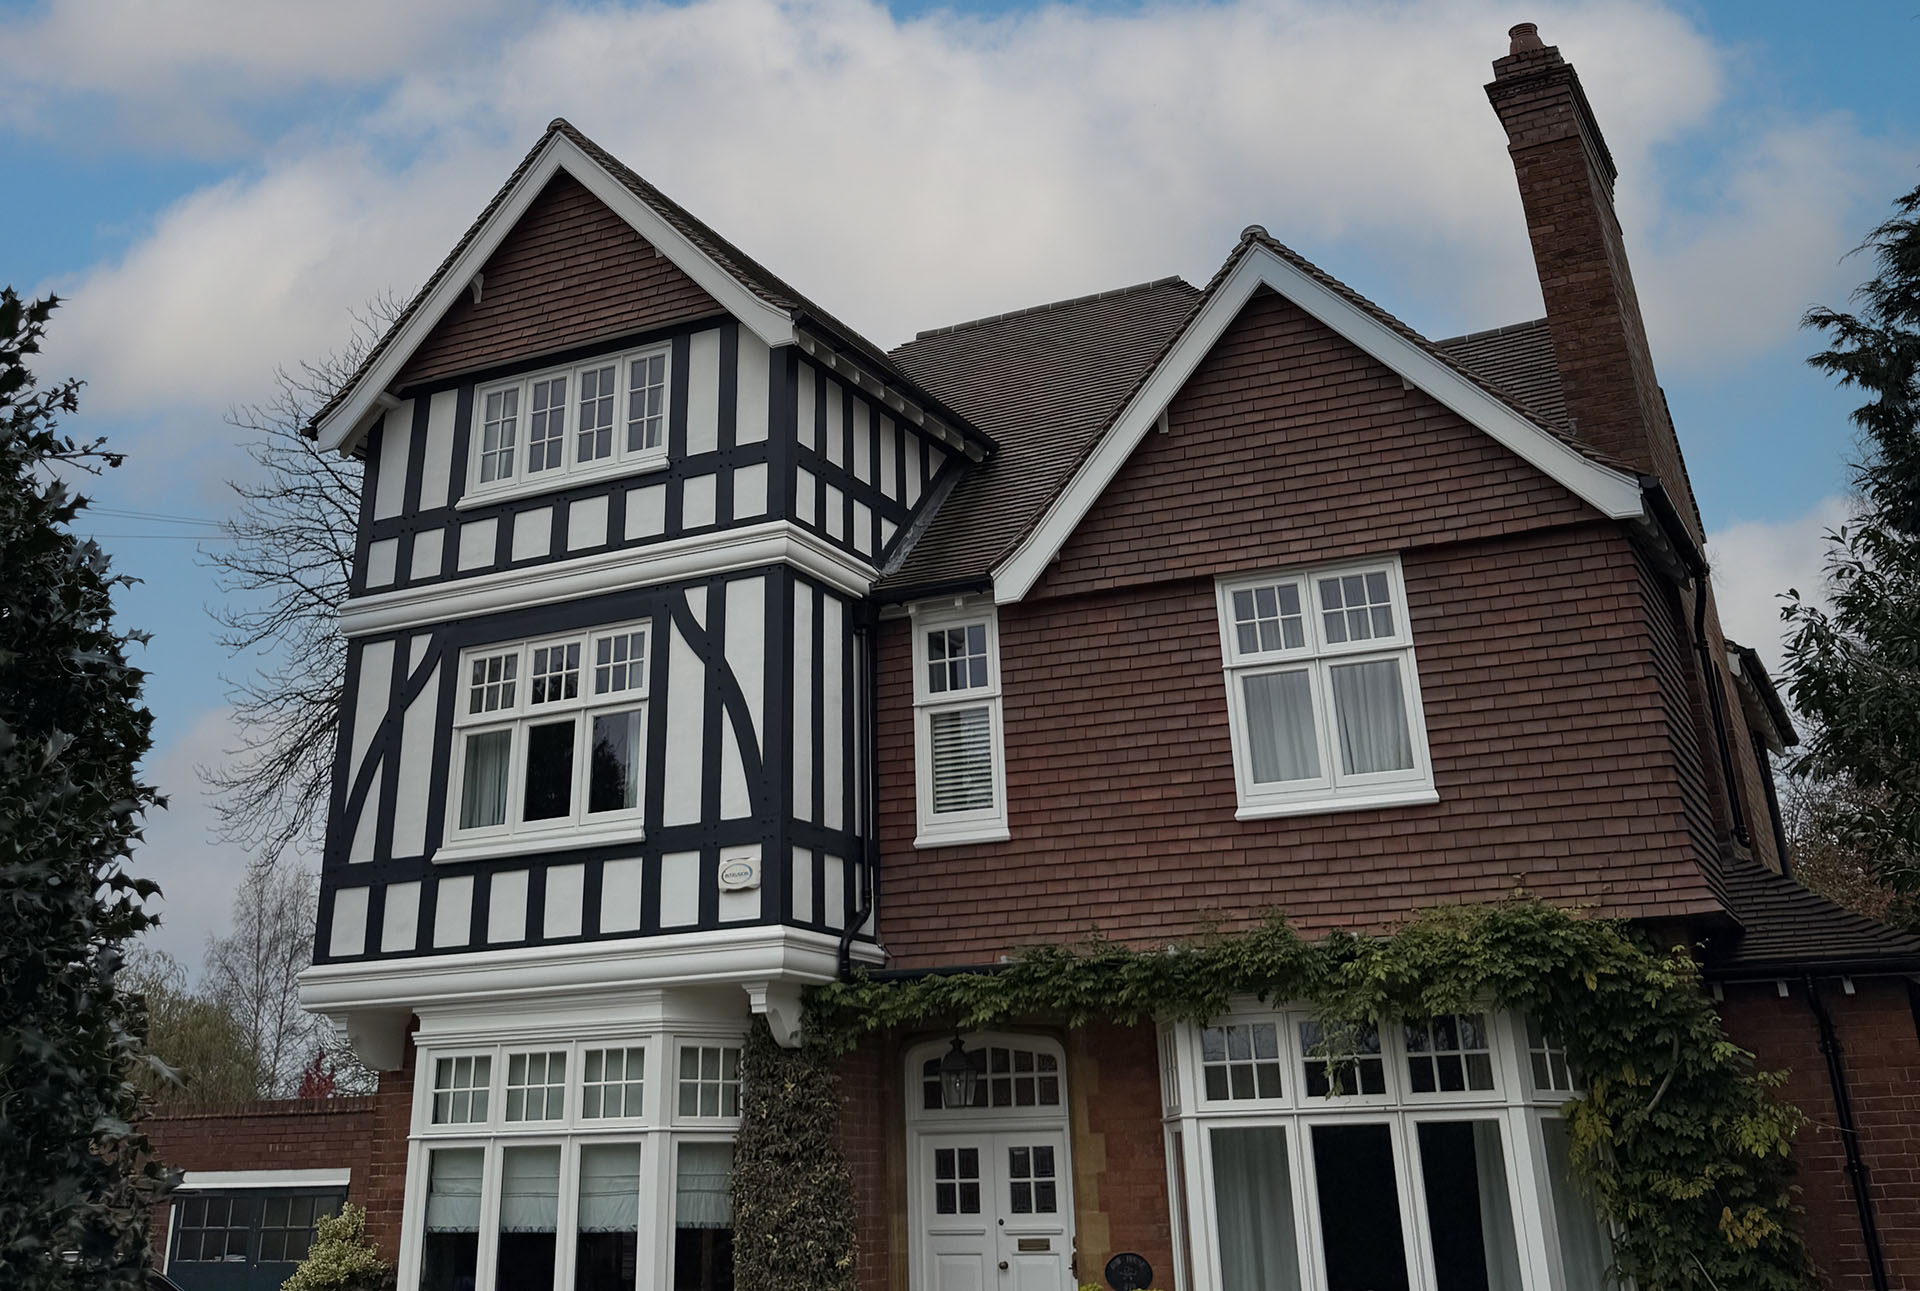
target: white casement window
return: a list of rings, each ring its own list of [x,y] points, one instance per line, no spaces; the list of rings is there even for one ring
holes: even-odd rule
[[[1400,563],[1389,560],[1220,581],[1217,591],[1240,819],[1355,808],[1436,802]]]
[[[468,649],[460,658],[446,832],[448,856],[500,849],[520,837],[566,830],[591,838],[638,836],[644,809],[644,761],[648,676],[648,627],[630,624]]]
[[[1306,1009],[1275,1009],[1250,1002],[1207,1024],[1163,1026],[1159,1043],[1173,1050],[1174,1079],[1163,1100],[1181,1291],[1297,1291],[1309,1287],[1476,1287],[1496,1291],[1601,1291],[1611,1259],[1607,1232],[1572,1180],[1561,1092],[1536,1081],[1535,1056],[1552,1046],[1519,1016],[1472,1011],[1398,1023],[1329,1025]]]
[[[576,1041],[443,1047],[427,1042],[420,1051],[399,1285],[424,1291],[463,1287],[478,1291],[632,1291],[637,1287],[729,1287],[733,1219],[729,1185],[738,1115],[738,1037],[707,1032],[685,1037],[657,1031]],[[664,1053],[694,1054],[697,1071],[708,1053],[717,1055],[712,1103],[697,1092],[692,1114],[680,1110],[673,1082],[660,1089],[646,1075]],[[732,1095],[720,1092],[729,1071]]]
[[[559,487],[586,477],[623,474],[665,466],[668,398],[668,347],[656,346],[616,355],[603,356],[570,368],[536,373],[480,388],[475,395],[467,495],[479,502]]]
[[[1009,837],[1006,798],[1000,668],[995,610],[991,604],[958,603],[916,606],[912,612],[918,824],[916,847],[995,841]]]

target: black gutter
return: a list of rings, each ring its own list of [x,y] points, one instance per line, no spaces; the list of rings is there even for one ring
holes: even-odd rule
[[[1693,643],[1700,665],[1728,801],[1733,838],[1739,845],[1752,846],[1727,730],[1726,701],[1705,629],[1709,569],[1703,552],[1694,540],[1662,483],[1653,477],[1641,477],[1642,493],[1666,539],[1674,546],[1694,589]]]
[[[991,577],[986,575],[950,580],[937,583],[912,585],[894,589],[883,589],[873,594],[873,600],[876,605],[890,605],[943,597],[990,594],[993,589]]]
[[[1841,1048],[1832,1019],[1819,994],[1814,977],[1809,972],[1804,979],[1808,1002],[1818,1024],[1821,1050],[1825,1058],[1840,1135],[1846,1158],[1846,1170],[1858,1213],[1860,1226],[1874,1291],[1889,1291],[1888,1274],[1869,1192],[1868,1169],[1860,1153],[1859,1137],[1846,1080]]]
[[[859,781],[862,864],[859,903],[848,919],[839,941],[837,960],[838,975],[843,981],[851,975],[851,945],[859,931],[873,915],[876,902],[879,849],[877,819],[877,614],[871,606],[863,603],[856,612],[854,634],[861,647],[859,656],[863,672],[861,727],[864,750]]]

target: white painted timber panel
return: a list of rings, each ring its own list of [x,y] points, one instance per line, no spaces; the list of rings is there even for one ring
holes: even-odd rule
[[[796,489],[794,518],[806,524],[813,525],[818,523],[816,507],[816,481],[813,474],[804,469],[796,469]]]
[[[851,468],[855,478],[862,482],[871,483],[873,470],[871,441],[870,408],[863,400],[854,400],[852,410]]]
[[[643,873],[643,862],[638,859],[622,859],[606,862],[603,867],[599,927],[600,932],[636,931],[640,928]]]
[[[457,569],[463,571],[490,566],[494,563],[497,549],[497,518],[489,518],[467,522],[460,525]]]
[[[880,476],[879,483],[882,494],[890,500],[897,500],[899,493],[896,477],[896,448],[899,434],[891,418],[881,417],[879,425]]]
[[[812,736],[815,723],[813,677],[813,626],[818,595],[808,586],[801,584],[794,589],[794,674],[792,680],[793,799],[795,816],[804,821],[816,821],[812,782]]]
[[[682,523],[683,530],[711,526],[716,520],[716,475],[706,474],[687,479],[683,484]]]
[[[568,515],[567,548],[570,552],[603,545],[607,542],[608,504],[604,494],[576,500],[570,503]]]
[[[386,887],[380,950],[387,952],[411,951],[415,947],[419,919],[420,881],[390,883]]]
[[[791,855],[791,869],[789,879],[790,903],[790,917],[803,922],[812,922],[814,910],[812,854],[810,850],[794,846]]]
[[[365,887],[335,889],[333,900],[333,918],[329,940],[329,954],[336,957],[358,955],[365,952],[366,941],[369,889]]]
[[[846,910],[845,865],[842,858],[829,854],[824,857],[822,884],[824,898],[823,907],[823,916],[825,924],[834,930],[844,929]]]
[[[658,484],[631,490],[626,494],[625,535],[629,541],[660,536],[665,531],[665,486]]]
[[[724,653],[728,665],[744,694],[752,728],[755,750],[760,748],[765,698],[765,619],[766,585],[764,578],[756,577],[729,582],[726,586],[726,623]]]
[[[495,872],[491,877],[489,900],[487,936],[489,943],[517,942],[525,940],[529,872],[525,870]]]
[[[816,403],[814,369],[803,361],[798,367],[796,383],[797,438],[801,446],[811,449],[816,445]]]
[[[552,534],[552,509],[550,506],[516,513],[513,518],[511,558],[516,561],[546,556],[550,550]]]
[[[837,466],[845,465],[845,414],[841,388],[838,382],[829,380],[826,385],[824,454],[829,462]]]
[[[840,829],[843,824],[843,771],[846,754],[842,708],[844,691],[842,675],[844,654],[843,628],[844,608],[837,598],[825,595],[822,599],[823,710],[821,714],[823,771],[822,781],[824,800],[819,821],[829,829]]]
[[[410,579],[417,580],[439,577],[441,571],[444,546],[444,529],[434,528],[421,531],[415,535],[410,562]]]
[[[761,442],[768,438],[770,352],[764,340],[747,328],[739,328],[736,383],[736,442],[742,444]]]
[[[755,463],[735,469],[733,476],[732,520],[757,518],[765,514],[767,509],[768,467],[766,463]]]
[[[661,876],[661,907],[660,920],[662,928],[689,926],[698,923],[700,856],[698,852],[668,853],[662,857]]]
[[[366,569],[366,585],[369,589],[389,586],[394,582],[397,563],[398,541],[395,537],[372,541],[368,547]]]
[[[687,453],[692,454],[711,452],[718,447],[719,336],[717,329],[696,333],[690,338],[687,404]]]
[[[449,498],[458,392],[454,390],[445,390],[430,396],[427,431],[423,453],[420,502],[421,511],[447,506]]]
[[[578,936],[582,930],[585,866],[577,863],[550,867],[546,872],[543,920],[543,935],[548,939]]]
[[[387,412],[380,440],[380,450],[372,516],[376,520],[398,516],[404,510],[404,493],[411,437],[414,401],[406,400]]]
[[[423,856],[426,846],[435,723],[439,699],[438,665],[404,714],[399,753],[399,766],[391,854],[397,858]]]
[[[704,717],[706,681],[704,665],[677,628],[671,634],[668,683],[666,696],[666,747],[663,792],[663,823],[670,825],[697,823],[701,811]]]
[[[837,487],[829,484],[823,486],[824,514],[824,530],[829,537],[836,540],[845,540],[846,511],[843,492]]]
[[[465,946],[469,943],[471,935],[471,919],[474,879],[472,875],[457,875],[438,880],[433,939],[435,949]]]

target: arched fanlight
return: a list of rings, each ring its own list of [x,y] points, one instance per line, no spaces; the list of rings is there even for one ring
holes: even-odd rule
[[[948,1109],[966,1108],[972,1106],[978,1087],[979,1073],[973,1061],[966,1051],[962,1037],[956,1032],[950,1050],[940,1059],[939,1070],[944,1107]]]

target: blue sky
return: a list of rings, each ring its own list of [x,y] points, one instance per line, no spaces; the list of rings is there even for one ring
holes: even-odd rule
[[[249,667],[220,653],[206,609],[219,598],[189,518],[217,519],[248,462],[225,410],[269,395],[273,370],[343,343],[355,305],[422,280],[551,116],[565,115],[874,340],[890,344],[928,326],[1177,272],[1203,282],[1246,223],[1257,222],[1432,336],[1536,317],[1539,303],[1503,140],[1480,89],[1513,21],[1530,20],[1578,66],[1621,169],[1619,202],[1659,364],[1711,532],[1728,629],[1774,655],[1773,594],[1817,578],[1819,532],[1843,513],[1850,400],[1804,367],[1803,308],[1842,300],[1862,268],[1839,260],[1920,172],[1920,0],[1810,7],[1802,3],[1327,3],[1251,0],[1195,5],[868,4],[863,0],[702,0],[676,5],[516,5],[497,0],[248,5],[243,15],[215,0],[0,4],[1,277],[25,290],[68,294],[42,371],[89,380],[76,432],[109,435],[132,458],[96,491],[102,506],[170,519],[99,515],[96,526],[122,569],[145,581],[122,601],[127,622],[152,629],[153,775],[176,797],[143,862],[170,890],[163,944],[190,960],[221,921],[243,857],[214,841],[193,772],[232,743],[221,677]]]

